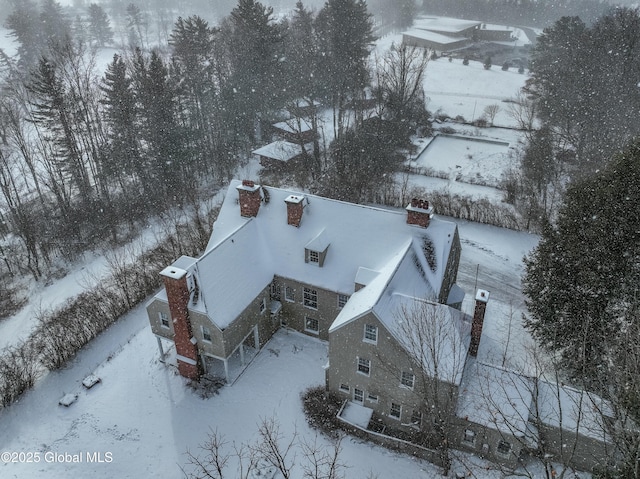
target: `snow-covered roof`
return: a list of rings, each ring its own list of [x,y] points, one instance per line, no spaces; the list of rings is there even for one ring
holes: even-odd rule
[[[566,386],[539,380],[537,401],[532,404],[532,417],[538,416],[541,423],[553,427],[560,428],[599,440],[608,440],[607,428],[603,421],[604,417],[613,417],[613,411],[611,405],[597,395]]]
[[[354,293],[356,276],[361,268],[380,272],[367,287],[354,294],[342,311],[355,311],[359,299],[351,304],[354,297],[369,298],[359,305],[359,310],[371,309],[377,303],[388,282],[404,294],[414,294],[434,300],[439,294],[448,256],[455,234],[456,224],[434,218],[427,229],[406,224],[406,211],[353,204],[306,194],[302,219],[299,227],[288,225],[285,199],[291,195],[303,196],[298,192],[269,187],[256,217],[246,218],[241,216],[236,187],[242,183],[234,179],[230,185],[205,252],[192,269],[199,286],[199,301],[190,307],[204,311],[217,326],[224,329],[248,306],[276,275],[347,295]],[[305,247],[311,244],[328,250],[322,267],[305,262]],[[432,252],[428,260],[423,253],[424,245],[429,245]],[[396,269],[400,274],[394,277]]]
[[[414,23],[415,28],[420,29],[453,33],[457,33],[470,28],[480,27],[481,22],[447,17],[428,17],[426,18],[418,18]]]
[[[407,31],[402,34],[409,37],[417,38],[441,44],[443,45],[456,43],[461,41],[463,39],[460,37],[455,37],[442,34],[426,30],[423,30],[414,28]]]
[[[257,149],[252,152],[253,154],[280,161],[287,162],[303,153],[303,149],[300,145],[283,140],[278,140],[269,144]],[[309,143],[304,146],[304,151],[309,152],[313,150],[313,144]]]
[[[307,121],[303,119],[294,118],[287,120],[283,121],[273,124],[273,127],[288,133],[305,133],[312,130],[312,125]]]
[[[543,424],[602,441],[609,440],[603,418],[613,416],[610,404],[594,394],[524,375],[518,372],[478,362],[474,359],[469,359],[460,389],[457,416],[481,425],[520,437],[531,435],[535,428],[531,427],[537,419]]]
[[[458,406],[456,413],[458,417],[467,419],[472,422],[518,437],[524,437],[528,430],[529,411],[534,389],[534,384],[532,380],[518,373],[494,366],[480,363],[470,357],[464,373],[464,377],[460,388]]]

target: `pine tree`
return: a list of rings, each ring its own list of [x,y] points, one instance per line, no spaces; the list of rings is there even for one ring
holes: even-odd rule
[[[640,277],[640,212],[636,205],[640,202],[640,144],[636,143],[591,179],[576,182],[569,187],[555,227],[545,226],[539,246],[525,258],[526,273],[522,281],[530,315],[526,323],[536,339],[548,349],[561,355],[568,370],[581,379],[601,380],[620,349],[625,347],[626,320],[638,317],[627,313],[638,304]]]
[[[40,29],[34,19],[38,17],[38,11],[37,6],[32,0],[25,0],[16,4],[15,8],[7,17],[5,25],[10,31],[10,36],[14,37],[19,44],[17,51],[19,56],[19,65],[24,71],[28,71],[32,66],[36,65],[42,48],[43,40]]]
[[[237,119],[236,126],[238,131],[251,137],[255,136],[254,125],[261,116],[280,106],[283,96],[282,92],[283,68],[280,63],[283,56],[283,42],[281,28],[274,22],[273,9],[253,0],[239,0],[238,4],[232,11],[230,17],[231,30],[228,40],[232,72],[230,77],[228,97],[232,102]]]
[[[324,87],[324,95],[334,108],[336,137],[344,131],[346,124],[345,116],[348,104],[363,98],[364,90],[370,81],[367,65],[370,46],[374,39],[371,18],[364,0],[328,0],[316,18],[316,27],[320,49],[321,60],[319,71],[322,75],[321,81]]]
[[[142,116],[142,136],[147,145],[146,150],[147,159],[157,190],[165,193],[167,199],[175,198],[184,183],[188,169],[186,161],[189,156],[189,152],[184,143],[184,137],[183,130],[177,120],[176,101],[176,89],[170,76],[168,68],[156,50],[152,51],[148,62],[138,49],[134,61],[134,82]]]
[[[73,107],[66,87],[57,66],[46,58],[42,57],[36,70],[31,73],[27,89],[31,94],[30,103],[33,108],[33,121],[40,126],[44,127],[49,133],[49,138],[54,146],[57,158],[66,174],[70,177],[83,201],[87,203],[92,195],[90,176],[76,137],[77,128],[73,116]]]
[[[102,47],[113,42],[113,31],[111,27],[109,17],[101,6],[95,3],[91,3],[88,8],[90,33],[97,46]]]
[[[105,171],[109,177],[117,180],[126,192],[124,180],[128,177],[133,177],[140,181],[144,190],[150,192],[150,186],[146,182],[147,174],[142,163],[140,152],[139,137],[140,135],[135,106],[135,97],[132,87],[132,80],[128,75],[125,63],[121,56],[115,54],[113,60],[107,67],[101,87],[103,98],[105,121],[108,128],[107,134],[109,145],[109,150],[105,164]]]

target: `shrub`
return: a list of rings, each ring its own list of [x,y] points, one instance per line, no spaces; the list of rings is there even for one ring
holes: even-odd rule
[[[330,435],[335,435],[337,430],[342,427],[337,418],[337,415],[341,406],[341,402],[339,398],[332,394],[328,393],[325,389],[324,385],[320,386],[312,387],[302,393],[303,408],[308,422],[311,427],[318,429]]]
[[[492,64],[492,60],[490,56],[487,56],[484,61],[483,66],[485,70],[489,70],[491,68]]]
[[[469,65],[469,57],[467,56],[466,55],[463,59],[463,60],[462,64],[465,65]]]

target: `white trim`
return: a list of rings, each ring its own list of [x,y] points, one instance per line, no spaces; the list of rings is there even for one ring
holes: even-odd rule
[[[177,354],[176,356],[177,360],[194,366],[197,365],[197,361],[194,360],[190,358]]]

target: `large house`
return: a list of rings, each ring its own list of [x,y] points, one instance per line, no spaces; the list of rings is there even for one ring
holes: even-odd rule
[[[353,204],[302,193],[257,185],[251,181],[231,182],[205,251],[199,258],[181,257],[161,272],[165,287],[146,307],[163,356],[162,341],[174,341],[179,374],[195,380],[205,373],[231,380],[236,366],[243,367],[280,327],[286,327],[329,342],[329,361],[326,367],[326,388],[346,402],[365,430],[372,426],[410,432],[429,430],[445,410],[454,444],[511,466],[516,464],[522,450],[535,450],[542,438],[559,437],[566,443],[566,408],[540,407],[544,390],[552,400],[553,391],[541,382],[476,361],[489,291],[477,291],[473,318],[460,312],[464,294],[456,283],[461,247],[456,224],[434,217],[432,206],[425,200],[413,199],[403,211]],[[607,442],[595,419],[590,421],[590,430],[578,429],[574,439],[586,452]],[[575,463],[588,469],[602,461],[596,453]]]

